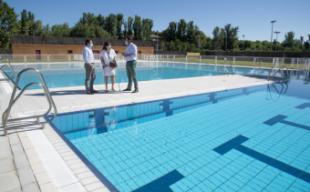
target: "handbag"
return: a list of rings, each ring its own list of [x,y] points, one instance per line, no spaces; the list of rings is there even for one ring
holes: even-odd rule
[[[115,60],[111,62],[110,62],[109,66],[112,68],[116,68],[117,66],[117,64]]]

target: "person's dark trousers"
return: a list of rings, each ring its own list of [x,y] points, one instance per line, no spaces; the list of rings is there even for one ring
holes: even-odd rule
[[[85,88],[86,92],[90,92],[94,91],[93,87],[95,79],[96,79],[95,65],[92,63],[93,64],[85,63],[84,67],[86,72],[85,81]]]
[[[135,72],[136,67],[136,63],[138,63],[134,60],[135,61],[127,61],[126,64],[126,69],[127,73],[128,81],[127,89],[130,90],[131,90],[132,85],[132,81],[134,83],[134,87],[137,92],[138,90],[138,84],[136,76],[136,70]]]

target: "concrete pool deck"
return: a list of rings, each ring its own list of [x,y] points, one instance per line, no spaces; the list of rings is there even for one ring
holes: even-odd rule
[[[0,158],[0,191],[72,191],[76,192],[81,191],[109,191],[101,182],[47,123],[45,122],[43,130],[39,125],[23,127],[19,129],[10,130],[8,136],[0,136],[0,148],[6,153],[1,153]],[[149,81],[139,82],[140,92],[136,94],[119,92],[111,93],[105,93],[101,92],[94,95],[85,95],[82,86],[76,87],[56,88],[50,89],[59,113],[119,105],[180,96],[226,90],[251,86],[268,84],[267,80],[237,75],[222,75],[218,76],[198,77],[191,78]],[[29,90],[20,99],[12,110],[12,115],[17,117],[33,115],[44,112],[47,106],[47,102],[41,90]],[[9,93],[5,94],[2,88],[1,101],[1,109],[8,100]],[[121,84],[116,86],[117,89],[124,89],[127,84]],[[98,90],[103,90],[103,85],[98,85],[94,87]]]

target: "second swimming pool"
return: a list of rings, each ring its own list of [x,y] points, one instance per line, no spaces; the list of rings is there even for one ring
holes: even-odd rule
[[[254,72],[252,68],[239,67],[219,66],[203,64],[166,63],[146,62],[148,63],[139,62],[137,66],[137,77],[139,81],[143,81],[163,79],[168,79],[183,78],[203,76],[208,76],[228,74],[249,74]],[[82,64],[74,63],[70,64],[39,64],[29,65],[26,67],[34,67],[40,70],[43,74],[49,88],[65,87],[72,86],[84,86],[84,80],[85,72]],[[37,75],[32,73],[28,73],[23,75],[20,83],[20,87],[22,87],[28,83],[37,80]],[[124,66],[117,69],[117,76],[116,80],[119,84],[119,82],[127,82],[127,75]],[[102,70],[99,66],[96,70],[96,74],[97,78],[94,84],[103,84],[103,74]],[[10,70],[6,70],[6,74],[14,80],[13,74]],[[15,65],[16,71],[18,71],[25,67],[24,65]],[[262,69],[258,72],[268,74],[268,69]],[[34,89],[39,87],[33,87]]]

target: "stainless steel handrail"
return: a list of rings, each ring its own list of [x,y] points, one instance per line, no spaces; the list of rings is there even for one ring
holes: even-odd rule
[[[274,58],[273,61],[273,65],[270,71],[269,72],[268,77],[268,81],[271,81],[273,76],[280,72],[281,76],[285,76],[283,74],[283,69],[281,69],[281,65],[279,59],[280,58]],[[280,78],[281,80],[281,77]],[[273,79],[274,81],[274,78]]]
[[[47,110],[44,114],[35,116],[37,118],[41,116],[48,115],[51,111],[53,107],[54,113],[55,114],[57,114],[57,109],[55,104],[54,101],[51,96],[45,80],[42,73],[37,69],[35,68],[25,68],[18,73],[16,79],[16,85],[18,85],[21,77],[23,73],[30,71],[34,71],[39,76],[40,82],[41,83],[35,82],[31,82],[24,86],[18,94],[17,93],[18,86],[14,86],[14,88],[7,108],[4,112],[2,116],[2,122],[5,136],[7,133],[7,125],[8,121],[10,121],[19,120],[22,118],[11,119],[9,120],[9,116],[11,111],[11,108],[24,92],[25,90],[34,85],[40,85],[43,90],[49,104],[49,106]]]
[[[19,90],[20,88],[16,83],[14,77],[15,79],[17,75],[15,70],[11,64],[11,60],[10,59],[6,59],[8,60],[8,63],[2,64],[0,67],[0,69],[9,80],[11,80],[11,81],[14,85],[15,87],[16,85]],[[7,67],[13,72],[13,77],[11,77],[3,70],[6,66]]]
[[[5,66],[9,66],[9,67],[14,74],[16,78],[16,72],[11,64],[11,60],[10,59],[6,59],[8,60],[8,63],[6,63],[1,66],[0,65],[0,70],[4,71],[2,70]]]

